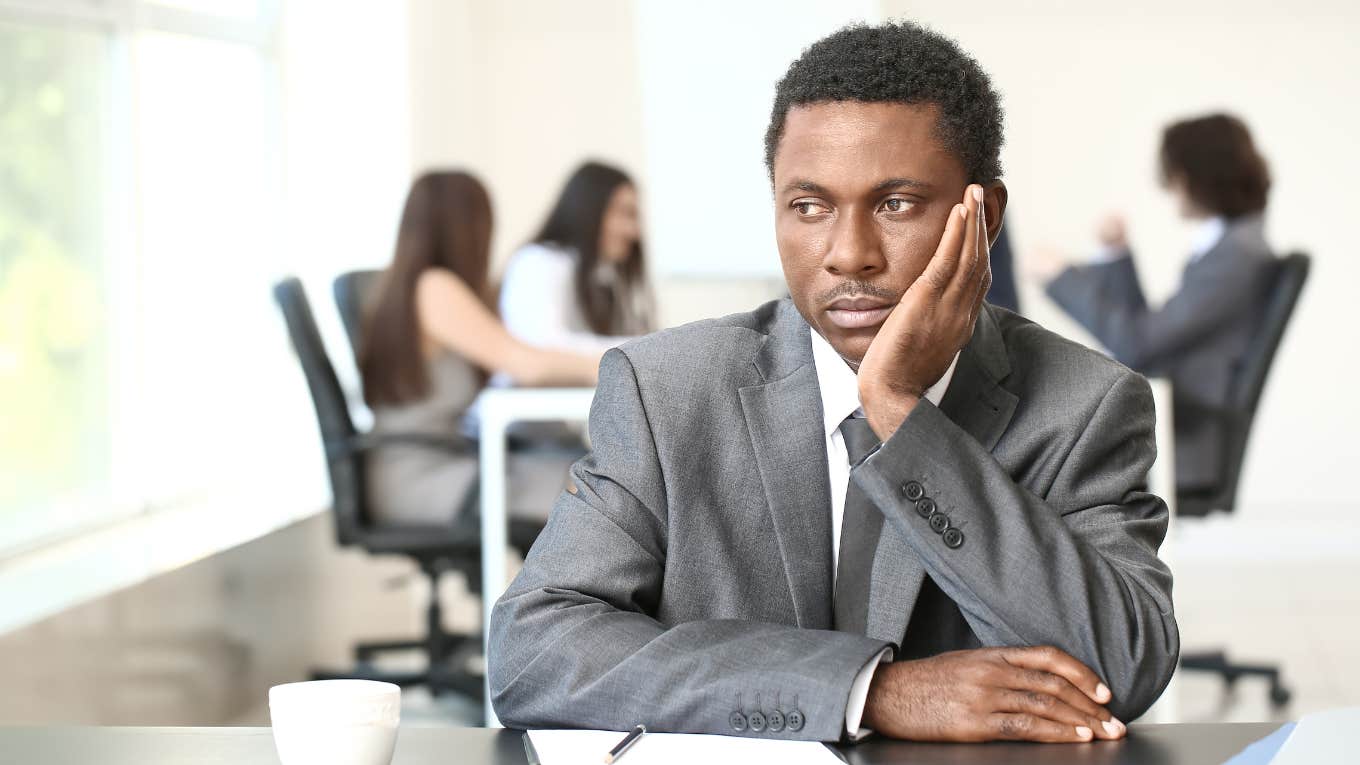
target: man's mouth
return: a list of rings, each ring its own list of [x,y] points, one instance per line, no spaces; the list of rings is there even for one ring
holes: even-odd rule
[[[846,296],[833,301],[824,311],[833,324],[842,329],[860,329],[874,326],[883,322],[894,307],[894,303],[875,298],[860,296]]]

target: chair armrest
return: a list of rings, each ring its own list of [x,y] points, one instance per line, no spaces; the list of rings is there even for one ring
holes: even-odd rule
[[[458,456],[477,456],[477,443],[461,437],[449,437],[424,433],[413,433],[373,433],[359,435],[341,442],[328,444],[327,449],[328,458],[332,461],[346,459],[381,448],[393,446],[403,446],[416,447]]]

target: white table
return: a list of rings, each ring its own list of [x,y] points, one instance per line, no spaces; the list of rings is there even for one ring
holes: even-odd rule
[[[507,431],[512,423],[530,421],[587,421],[595,390],[587,388],[488,388],[480,395],[477,403],[480,420],[480,480],[484,657],[488,655],[489,625],[492,607],[508,586]],[[484,683],[486,723],[488,727],[501,727],[491,706],[489,683]]]
[[[480,428],[480,469],[484,656],[487,656],[491,609],[509,584],[507,549],[507,430],[512,423],[526,421],[587,421],[594,392],[590,388],[489,388],[479,396]],[[1149,476],[1149,491],[1166,500],[1175,521],[1174,433],[1172,421],[1172,392],[1169,380],[1153,379],[1151,385],[1157,414],[1156,435],[1158,456]],[[1147,719],[1151,722],[1173,722],[1177,716],[1174,679]],[[489,684],[483,684],[487,727],[501,727],[491,706]],[[1170,545],[1164,545],[1162,556],[1170,566]]]

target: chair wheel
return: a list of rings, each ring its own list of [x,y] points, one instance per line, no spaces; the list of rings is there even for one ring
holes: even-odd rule
[[[1270,701],[1274,707],[1279,708],[1288,705],[1292,697],[1292,693],[1287,689],[1280,686],[1273,686],[1270,690],[1269,695]]]

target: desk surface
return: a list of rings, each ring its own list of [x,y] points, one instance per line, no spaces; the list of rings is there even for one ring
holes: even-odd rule
[[[1279,723],[1134,725],[1126,741],[1070,745],[1000,744],[972,745],[932,745],[874,739],[843,750],[851,765],[894,763],[967,765],[971,763],[1025,763],[1101,765],[1220,765],[1248,745],[1278,729]],[[30,765],[228,765],[278,765],[269,728],[7,727],[0,727],[0,762]],[[411,728],[402,728],[392,765],[524,765],[526,760],[520,731],[473,728]]]

